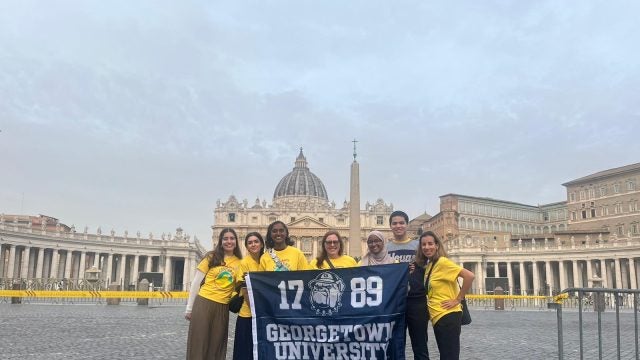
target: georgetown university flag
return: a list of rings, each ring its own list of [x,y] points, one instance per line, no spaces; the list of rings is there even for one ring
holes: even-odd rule
[[[407,263],[338,269],[276,272],[250,272],[247,281],[253,316],[253,345],[254,357],[258,359],[368,359],[404,359],[405,331],[405,314],[408,274]]]

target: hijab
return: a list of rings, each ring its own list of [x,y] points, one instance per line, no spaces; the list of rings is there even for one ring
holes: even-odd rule
[[[367,239],[373,235],[375,237],[382,241],[382,249],[379,254],[374,254],[369,251],[363,256],[362,261],[362,266],[390,264],[394,263],[393,258],[389,255],[385,244],[384,235],[379,231],[374,230],[368,234]]]

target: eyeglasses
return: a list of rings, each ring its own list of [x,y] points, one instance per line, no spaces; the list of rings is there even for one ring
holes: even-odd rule
[[[372,245],[370,244],[382,243],[382,240],[378,239],[374,239],[376,240],[367,240],[367,244]]]
[[[338,245],[339,243],[339,241],[325,241],[325,244],[328,245]]]

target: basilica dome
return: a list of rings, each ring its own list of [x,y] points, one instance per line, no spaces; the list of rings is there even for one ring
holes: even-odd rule
[[[294,169],[282,178],[279,182],[274,192],[274,200],[280,198],[292,196],[303,196],[320,198],[328,201],[327,193],[324,185],[318,177],[309,170],[305,156],[303,155],[302,148],[296,159]]]

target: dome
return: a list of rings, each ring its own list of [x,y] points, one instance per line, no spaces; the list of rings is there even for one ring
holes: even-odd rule
[[[298,157],[296,158],[295,165],[292,171],[283,177],[279,182],[274,192],[274,200],[281,197],[294,196],[307,196],[320,198],[328,201],[328,199],[325,187],[320,179],[308,169],[306,159],[304,156],[301,148]]]

